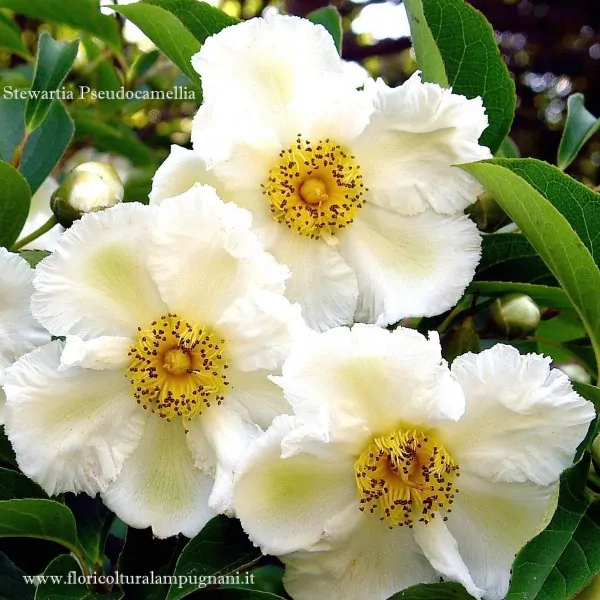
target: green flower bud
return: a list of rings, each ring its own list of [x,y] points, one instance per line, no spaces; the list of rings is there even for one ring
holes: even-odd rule
[[[61,225],[68,227],[85,214],[109,208],[122,201],[124,192],[123,184],[113,167],[109,164],[97,162],[87,162],[76,167],[68,173],[59,187],[52,196],[50,202],[51,208]]]
[[[510,222],[510,218],[508,216],[490,194],[485,192],[479,196],[478,200],[467,208],[467,213],[476,224],[479,230],[484,232],[491,233],[499,229]]]
[[[540,310],[536,303],[529,296],[519,293],[512,293],[495,300],[490,309],[490,315],[495,326],[507,339],[512,339],[526,337],[535,331],[540,324],[541,316]]]

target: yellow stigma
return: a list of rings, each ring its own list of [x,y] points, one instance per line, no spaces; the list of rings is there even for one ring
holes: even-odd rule
[[[362,510],[368,509],[371,514],[378,511],[381,520],[385,520],[390,527],[407,525],[412,528],[415,520],[427,524],[440,509],[449,514],[458,489],[454,488],[454,478],[459,476],[458,466],[443,446],[429,435],[415,430],[408,431],[395,431],[388,435],[375,438],[362,454],[355,464],[356,481]]]
[[[169,421],[177,417],[190,420],[212,405],[220,405],[224,398],[223,393],[228,383],[224,371],[228,368],[223,352],[224,340],[219,338],[206,327],[191,324],[172,313],[153,321],[145,330],[139,327],[136,343],[129,351],[132,361],[126,374],[132,384],[133,395],[139,404]]]
[[[354,156],[349,154],[340,146],[328,139],[312,143],[299,135],[295,143],[280,153],[276,165],[269,171],[267,183],[263,185],[263,192],[269,199],[271,212],[275,220],[284,224],[291,230],[314,239],[322,237],[328,240],[332,239],[336,232],[350,225],[364,203],[363,194],[367,190],[364,186],[360,169]]]

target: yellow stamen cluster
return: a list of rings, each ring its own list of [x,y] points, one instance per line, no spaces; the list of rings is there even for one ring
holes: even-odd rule
[[[224,372],[228,367],[223,354],[224,341],[203,326],[192,325],[172,313],[153,321],[146,329],[139,328],[136,343],[129,351],[132,361],[126,374],[132,384],[134,396],[138,404],[169,421],[177,417],[190,420],[212,405],[220,405],[224,398],[223,393],[228,382]]]
[[[368,190],[364,186],[360,169],[354,156],[349,155],[342,147],[328,139],[312,143],[299,135],[295,143],[280,153],[277,163],[269,172],[267,183],[263,185],[263,192],[269,199],[271,213],[275,219],[297,233],[315,239],[322,237],[328,241],[332,240],[337,231],[350,225],[364,203],[363,194]]]
[[[356,481],[362,510],[368,509],[371,514],[379,510],[380,520],[385,520],[391,527],[408,525],[411,529],[416,521],[427,524],[440,509],[448,513],[458,490],[454,488],[454,478],[459,476],[457,465],[442,445],[438,443],[430,436],[421,431],[394,431],[389,435],[375,438],[362,454],[355,464]]]

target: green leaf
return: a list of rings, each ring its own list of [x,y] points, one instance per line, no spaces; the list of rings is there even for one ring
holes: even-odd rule
[[[0,425],[0,463],[12,466],[16,466],[16,458],[12,446],[5,433],[3,425]]]
[[[20,472],[4,468],[0,468],[0,501],[30,498],[49,498],[43,489]]]
[[[494,297],[516,292],[525,294],[531,297],[538,305],[549,308],[564,309],[562,308],[572,309],[573,307],[568,297],[561,288],[517,282],[495,281],[473,281],[468,288],[468,293],[478,293],[483,296]]]
[[[196,39],[201,44],[210,36],[219,32],[224,28],[240,22],[212,5],[196,0],[142,0],[144,4],[157,6],[173,14],[181,23]]]
[[[422,584],[411,587],[391,596],[388,600],[472,600],[472,596],[467,593],[463,586],[457,583],[438,583],[434,584]]]
[[[174,575],[191,576],[202,578],[209,576],[234,574],[255,563],[261,556],[260,550],[251,543],[242,529],[238,521],[222,516],[217,516],[210,521],[195,538],[190,541],[183,550],[177,562]],[[190,583],[181,586],[171,586],[166,600],[179,600],[197,590],[198,586]]]
[[[50,252],[43,250],[21,250],[19,253],[21,257],[25,259],[28,263],[30,267],[34,268],[39,262],[45,258],[50,255]]]
[[[416,55],[419,68],[422,73],[422,79],[427,82],[436,83],[444,87],[449,87],[449,83],[443,59],[433,34],[425,18],[422,0],[404,0],[404,4],[408,15],[411,32],[412,43]]]
[[[600,504],[592,503],[586,492],[585,485],[589,468],[589,458],[584,458],[576,465],[564,473],[561,479],[561,487],[557,509],[548,527],[520,551],[513,566],[513,576],[506,600],[569,600],[588,583],[596,573],[600,572]]]
[[[460,166],[466,171],[474,176],[490,192],[511,218],[520,228],[557,279],[579,314],[593,345],[599,366],[600,364],[600,272],[592,255],[567,220],[552,204],[524,179],[503,165],[508,162],[506,158]]]
[[[27,179],[33,194],[51,173],[62,157],[73,137],[74,131],[73,121],[62,104],[56,99],[52,105],[44,122],[29,137],[24,148],[19,169],[22,174]]]
[[[480,142],[489,147],[493,154],[498,149],[510,130],[516,105],[515,85],[501,56],[494,39],[493,29],[482,14],[463,0],[421,0],[421,7],[416,0],[411,0],[406,5],[411,20],[411,30],[415,37],[415,50],[419,68],[433,69],[434,78],[428,73],[425,79],[442,84],[439,73],[440,68],[438,58],[432,47],[431,36],[441,58],[447,78],[447,86],[452,87],[454,92],[472,98],[481,96],[489,119],[489,127],[483,132]]]
[[[10,19],[0,12],[0,47],[8,50],[25,58],[29,58],[30,54],[28,48],[24,43],[19,29],[11,19]]]
[[[266,591],[252,590],[247,588],[225,587],[216,589],[206,590],[202,591],[201,598],[204,600],[285,600],[280,596]]]
[[[78,112],[73,115],[75,124],[75,139],[80,140],[87,140],[96,148],[101,151],[110,152],[126,157],[136,166],[146,166],[155,162],[152,153],[148,147],[142,143],[132,130],[126,126],[114,123],[109,125],[98,120],[96,116],[86,112]]]
[[[28,129],[32,131],[42,123],[55,100],[51,95],[44,100],[44,93],[51,93],[59,89],[71,68],[77,55],[79,44],[78,40],[70,43],[55,41],[47,32],[43,32],[39,39],[38,50],[34,78],[30,92],[38,97],[30,96],[25,107],[25,122]]]
[[[112,6],[111,8],[129,19],[142,30],[147,37],[151,39],[158,48],[196,85],[200,87],[200,78],[191,65],[191,57],[200,50],[200,42],[185,27],[177,17],[168,11],[158,6],[138,2],[134,4],[123,6]]]
[[[13,537],[24,537],[42,539],[52,541],[62,545],[70,551],[79,554],[80,552],[77,539],[76,525],[72,514],[67,507],[53,500],[41,499],[15,499],[11,500],[0,501],[0,538]]]
[[[101,594],[93,592],[83,583],[76,583],[77,578],[83,575],[81,567],[72,555],[60,555],[49,564],[42,575],[45,581],[40,581],[35,594],[35,600],[119,600],[123,593],[117,592]]]
[[[24,116],[25,104],[25,100],[2,98],[0,96],[0,129],[3,133],[0,136],[0,159],[10,163],[15,150],[22,140],[25,133]]]
[[[589,112],[584,105],[584,98],[583,94],[578,93],[570,95],[567,102],[567,116],[565,126],[558,150],[557,164],[560,169],[564,170],[571,164],[587,141],[600,129],[600,120]]]
[[[342,50],[343,33],[341,16],[336,8],[332,6],[326,6],[311,12],[307,15],[307,19],[316,24],[322,25],[331,35],[340,54],[341,54]]]
[[[10,248],[17,239],[26,221],[30,208],[31,192],[27,182],[21,174],[8,163],[0,161],[0,246]]]
[[[66,24],[77,30],[82,30],[95,36],[107,42],[113,50],[121,54],[122,50],[118,26],[114,18],[103,14],[99,10],[99,0],[0,0],[0,8],[7,8],[21,14],[42,20]]]
[[[502,142],[495,155],[496,157],[503,158],[520,158],[521,156],[520,151],[516,144],[509,135]]]
[[[556,281],[540,257],[525,236],[520,233],[500,233],[496,234],[483,236],[482,257],[476,271],[476,279],[502,281],[512,281],[555,285]]]
[[[35,586],[25,583],[24,577],[25,573],[20,569],[14,565],[4,553],[0,552],[0,596],[1,600],[34,600]]]

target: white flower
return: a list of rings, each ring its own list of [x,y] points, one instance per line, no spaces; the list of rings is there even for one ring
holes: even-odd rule
[[[4,423],[5,403],[5,395],[3,390],[6,369],[20,357],[41,345],[45,344],[50,341],[50,336],[33,318],[30,311],[30,302],[33,291],[32,281],[34,272],[23,258],[0,246],[0,402],[0,425]]]
[[[250,439],[288,408],[280,390],[266,376],[279,367],[289,348],[291,329],[298,324],[299,311],[282,296],[288,271],[266,253],[250,230],[250,214],[232,204],[224,204],[209,186],[199,186],[154,208],[127,202],[101,212],[87,214],[63,235],[55,253],[38,264],[32,305],[33,314],[55,336],[66,336],[66,343],[55,341],[21,358],[6,374],[7,411],[6,430],[22,470],[51,494],[71,492],[101,493],[106,504],[128,525],[142,528],[152,526],[155,536],[195,535],[216,511],[230,511],[231,469]]]
[[[53,193],[58,187],[58,183],[53,178],[49,177],[42,184],[33,196],[31,200],[30,210],[27,219],[20,236],[22,238],[32,233],[47,222],[53,215],[50,205],[50,200]],[[23,249],[31,249],[53,251],[61,235],[64,231],[63,227],[59,225],[55,225],[52,229],[23,247]]]
[[[512,347],[499,345],[478,355],[467,354],[455,360],[451,374],[441,357],[437,335],[427,340],[415,331],[400,328],[393,332],[366,325],[356,325],[352,330],[335,328],[294,349],[283,367],[283,376],[277,379],[297,416],[278,416],[266,434],[254,443],[239,468],[234,489],[234,506],[246,532],[267,553],[281,555],[286,566],[285,587],[295,600],[382,600],[411,585],[444,579],[460,582],[475,598],[504,599],[515,553],[540,530],[561,472],[569,466],[595,412],[591,404],[574,392],[565,374],[549,368],[550,359],[535,354],[522,356]]]
[[[453,165],[490,157],[490,151],[477,143],[488,122],[480,98],[469,100],[431,83],[422,83],[418,73],[400,87],[391,89],[382,81],[367,80],[363,90],[357,91],[357,74],[340,59],[330,35],[321,27],[299,18],[274,15],[229,27],[209,38],[192,61],[203,81],[204,103],[195,118],[192,136],[194,151],[175,150],[156,174],[151,200],[155,203],[173,194],[171,188],[201,180],[225,190],[225,195],[253,213],[255,227],[271,253],[293,273],[285,294],[302,305],[305,319],[312,328],[322,330],[355,320],[387,325],[404,317],[437,315],[455,304],[470,281],[479,258],[480,237],[473,223],[460,212],[481,192],[478,182]]]

